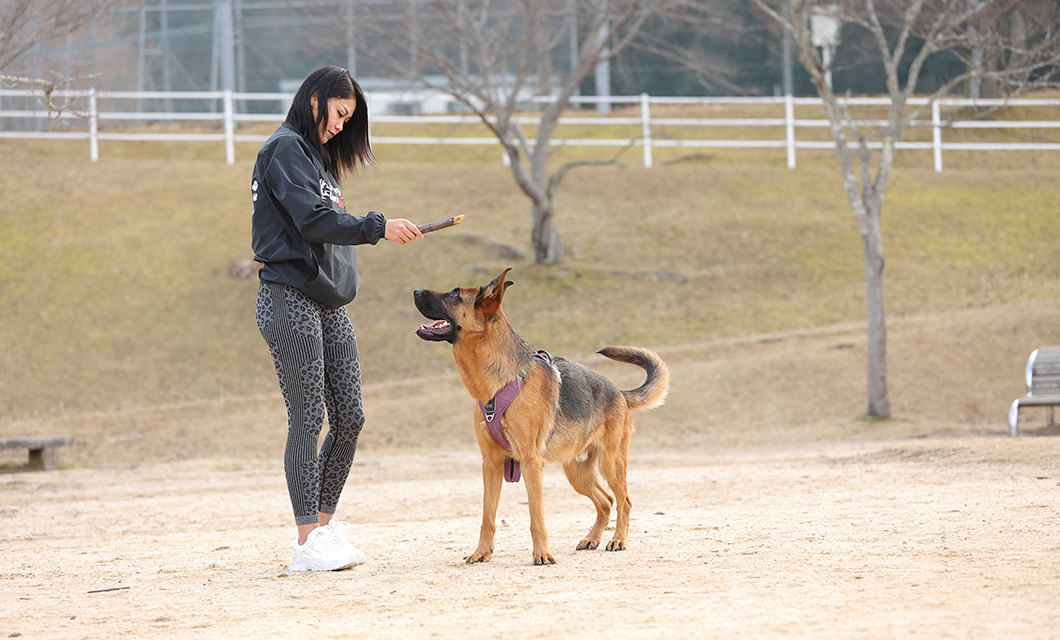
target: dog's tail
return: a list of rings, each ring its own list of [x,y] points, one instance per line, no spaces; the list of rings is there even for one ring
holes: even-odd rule
[[[670,381],[670,375],[667,365],[657,353],[647,349],[629,346],[609,346],[597,352],[610,359],[635,365],[645,369],[647,376],[646,381],[639,387],[635,389],[621,392],[625,398],[628,407],[632,410],[650,409],[658,407],[664,403],[669,389]]]

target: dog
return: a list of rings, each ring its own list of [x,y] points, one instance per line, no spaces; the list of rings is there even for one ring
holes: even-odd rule
[[[647,349],[627,346],[609,346],[598,352],[606,357],[646,369],[646,381],[638,388],[622,392],[603,375],[579,363],[537,351],[513,329],[502,310],[503,295],[513,282],[505,280],[510,267],[487,285],[442,292],[418,289],[413,293],[417,310],[431,322],[420,325],[415,333],[423,340],[451,343],[456,369],[471,396],[478,402],[473,418],[481,454],[484,491],[482,521],[477,549],[464,559],[468,563],[489,562],[493,555],[496,512],[504,479],[516,482],[524,471],[529,505],[534,565],[556,564],[549,547],[544,517],[542,476],[545,463],[561,462],[568,480],[576,491],[588,497],[596,507],[596,520],[587,536],[576,545],[578,550],[597,549],[608,523],[612,505],[616,504],[617,517],[614,535],[605,548],[614,552],[626,549],[631,506],[626,479],[629,445],[634,428],[632,411],[654,408],[664,403],[669,387],[669,370],[659,355]],[[610,494],[601,481],[601,473],[614,495]]]

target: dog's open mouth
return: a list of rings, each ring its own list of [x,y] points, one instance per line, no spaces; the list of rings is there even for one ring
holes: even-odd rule
[[[436,341],[455,342],[460,329],[451,318],[449,312],[439,299],[440,293],[418,289],[414,293],[415,308],[429,321],[418,326],[414,333],[424,341]]]
[[[415,332],[420,337],[425,339],[447,337],[451,329],[451,324],[443,319],[419,325]]]

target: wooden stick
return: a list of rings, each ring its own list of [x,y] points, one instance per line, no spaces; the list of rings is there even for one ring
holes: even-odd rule
[[[428,223],[417,225],[417,227],[423,234],[443,229],[460,224],[465,219],[465,214],[461,214],[456,216],[443,219]]]

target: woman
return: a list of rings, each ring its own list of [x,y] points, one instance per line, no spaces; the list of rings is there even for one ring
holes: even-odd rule
[[[356,244],[375,244],[381,239],[405,244],[423,236],[414,224],[404,219],[388,219],[374,211],[363,217],[347,213],[338,181],[373,160],[369,141],[367,107],[361,88],[345,69],[328,65],[309,75],[296,92],[286,120],[259,151],[252,176],[252,246],[261,268],[257,308],[257,325],[271,352],[288,413],[288,432],[283,463],[298,532],[293,548],[290,571],[337,570],[364,562],[364,554],[348,542],[341,522],[333,517],[354,457],[358,436],[364,421],[358,351],[354,329],[344,306],[355,298],[361,280],[356,270]],[[326,410],[330,429],[318,452],[317,445]]]

